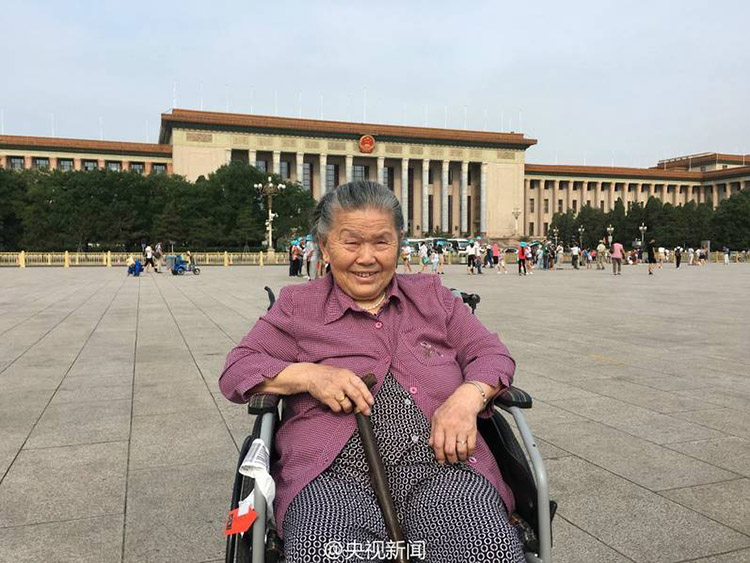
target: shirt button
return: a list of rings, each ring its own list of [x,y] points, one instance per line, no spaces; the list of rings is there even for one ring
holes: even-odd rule
[[[477,460],[476,457],[472,456],[471,455],[468,459],[469,463],[472,464],[476,464]]]
[[[383,324],[381,321],[377,321],[375,324],[375,328],[378,329],[382,328]]]
[[[413,386],[409,388],[409,393],[413,395],[415,395],[416,394],[418,390],[417,387]]]

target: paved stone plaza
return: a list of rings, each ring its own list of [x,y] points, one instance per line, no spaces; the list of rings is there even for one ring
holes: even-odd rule
[[[146,275],[127,279],[122,269],[0,269],[0,562],[223,561],[223,528],[238,449],[250,424],[244,407],[226,402],[216,385],[227,351],[245,334],[267,305],[263,284],[277,290],[288,281],[284,267],[206,267],[201,276]],[[547,461],[554,497],[561,504],[554,526],[555,562],[668,562],[737,563],[750,561],[750,267],[742,264],[663,269],[648,277],[644,267],[627,267],[619,278],[597,270],[538,272],[529,277],[486,275],[469,277],[455,265],[443,282],[482,295],[478,316],[502,337],[518,361],[516,383],[534,395],[536,407],[527,415]]]

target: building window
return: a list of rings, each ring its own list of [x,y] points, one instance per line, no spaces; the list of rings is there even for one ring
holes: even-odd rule
[[[352,176],[354,181],[366,181],[369,177],[369,167],[362,165],[353,165],[353,174]]]
[[[304,189],[308,191],[312,191],[312,183],[311,179],[312,175],[312,167],[311,163],[303,163],[303,173],[302,184]]]
[[[230,158],[231,162],[236,162],[249,163],[249,150],[232,149]]]
[[[428,168],[428,184],[433,184],[433,171],[431,166],[429,167]]]
[[[267,171],[267,161],[265,160],[256,160],[255,167],[261,172],[266,173]]]
[[[472,220],[472,198],[471,196],[467,196],[467,227],[470,232],[474,232]]]
[[[57,164],[57,169],[63,171],[70,171],[74,169],[74,161],[71,159],[58,159]]]
[[[471,185],[472,181],[472,171],[470,166],[468,166],[467,169],[468,169],[467,178],[467,184],[470,185]]]
[[[94,160],[83,160],[82,162],[82,166],[83,170],[88,171],[93,171],[97,169],[98,167],[98,161]]]
[[[394,167],[384,167],[383,172],[383,184],[387,187],[392,191],[395,189],[394,184]]]
[[[21,170],[25,168],[25,157],[11,156],[9,159],[9,165],[10,169],[15,170]]]
[[[326,192],[330,191],[336,188],[339,184],[339,165],[335,164],[326,164]]]
[[[549,229],[549,225],[546,221],[544,224],[543,222],[543,234],[546,236],[548,233]]]
[[[36,157],[32,159],[32,167],[36,169],[48,169],[50,165],[49,158],[43,157]]]
[[[604,200],[601,200],[600,203],[600,210],[604,212],[605,204]]]
[[[534,222],[530,222],[529,225],[529,236],[534,236],[535,234],[534,230],[535,232],[534,226],[535,228]]]
[[[406,230],[409,231],[413,221],[414,201],[414,191],[413,187],[414,177],[414,168],[407,168],[407,183],[408,217],[405,218],[406,222]]]
[[[534,213],[535,211],[535,198],[534,200],[533,198],[529,200],[529,211],[530,213]]]
[[[589,199],[587,199],[586,204],[586,206],[590,207],[591,205],[591,200]]]
[[[131,162],[130,165],[130,171],[135,172],[139,174],[143,174],[145,169],[144,163],[140,162]]]
[[[166,164],[162,163],[156,163],[152,164],[152,172],[158,174],[162,173],[166,173]]]
[[[573,200],[572,203],[572,209],[575,214],[577,211],[577,200]]]
[[[558,207],[557,211],[558,213],[562,213],[563,211],[563,201],[562,199],[558,199]]]
[[[291,175],[290,172],[290,163],[287,161],[283,161],[283,159],[280,163],[280,172],[281,178],[285,180],[289,179]]]
[[[106,164],[106,168],[108,171],[117,172],[121,171],[121,162],[117,161],[107,161]]]
[[[544,213],[549,213],[549,199],[545,198],[544,201]]]
[[[448,173],[448,184],[452,184],[453,182],[453,169],[452,169],[449,164]]]

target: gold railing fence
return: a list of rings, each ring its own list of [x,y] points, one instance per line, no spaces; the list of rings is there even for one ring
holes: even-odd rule
[[[124,267],[129,257],[144,260],[139,253],[115,252],[22,252],[0,252],[0,267],[90,267],[94,266],[111,267]],[[219,252],[196,252],[191,254],[198,266],[246,266],[285,265],[289,263],[288,252],[276,252],[272,254],[265,252]],[[750,263],[750,254],[743,252],[732,252],[730,262],[735,263]],[[466,264],[465,256],[446,255],[446,264]],[[722,263],[724,259],[722,252],[711,252],[711,263]],[[506,254],[506,263],[515,265],[515,254]],[[419,265],[419,257],[412,254],[411,263]],[[563,263],[570,263],[570,257],[567,252],[563,257]],[[683,263],[687,264],[687,252],[683,256]],[[673,253],[670,253],[670,262],[674,262]],[[181,254],[184,260],[186,254]]]

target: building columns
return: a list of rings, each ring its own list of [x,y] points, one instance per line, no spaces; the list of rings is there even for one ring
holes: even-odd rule
[[[273,151],[272,156],[273,161],[273,165],[272,170],[275,175],[281,175],[281,165],[280,167],[281,162],[280,155],[281,155],[280,151]]]
[[[345,170],[346,178],[346,182],[351,182],[353,179],[353,155],[346,155]]]
[[[468,222],[468,210],[467,206],[468,202],[468,161],[462,161],[461,166],[460,200],[460,226],[461,234],[465,233],[469,231]]]
[[[319,172],[320,176],[320,195],[321,197],[325,195],[327,190],[326,186],[327,186],[326,178],[327,168],[327,154],[319,154],[320,162],[320,168]]]
[[[558,212],[559,187],[559,180],[556,179],[552,181],[552,200],[550,208],[550,224],[554,214]]]
[[[384,185],[384,171],[385,167],[384,165],[385,157],[377,157],[377,181],[379,184]]]
[[[530,214],[531,186],[531,181],[527,179],[524,179],[524,199],[523,220],[521,232],[521,235],[527,236],[531,235],[529,224]]]
[[[537,224],[535,236],[543,236],[544,211],[543,207],[543,203],[546,184],[546,180],[544,179],[539,180],[536,203],[537,207],[536,211],[537,215],[537,219],[536,220]]]
[[[448,191],[449,171],[450,162],[446,160],[442,161],[441,176],[441,230],[448,233],[449,222],[449,211],[448,207],[449,197]],[[449,233],[451,237],[454,233]]]
[[[488,166],[486,162],[481,162],[480,185],[480,231],[484,237],[488,231],[487,218],[487,168]]]
[[[714,209],[718,207],[719,201],[718,184],[714,184],[712,187],[712,206]]]
[[[304,172],[304,153],[298,152],[296,155],[296,181],[301,185],[303,184]]]
[[[409,218],[408,181],[408,174],[409,158],[402,158],[401,175],[401,205],[404,217],[405,231],[410,232]]]
[[[422,225],[422,233],[427,232],[429,225],[429,174],[430,160],[425,158],[422,162],[422,184],[421,188],[422,192],[422,207],[421,211],[422,219],[421,217]]]
[[[257,151],[252,149],[250,150],[249,151],[249,164],[254,167],[256,167],[257,163]]]

